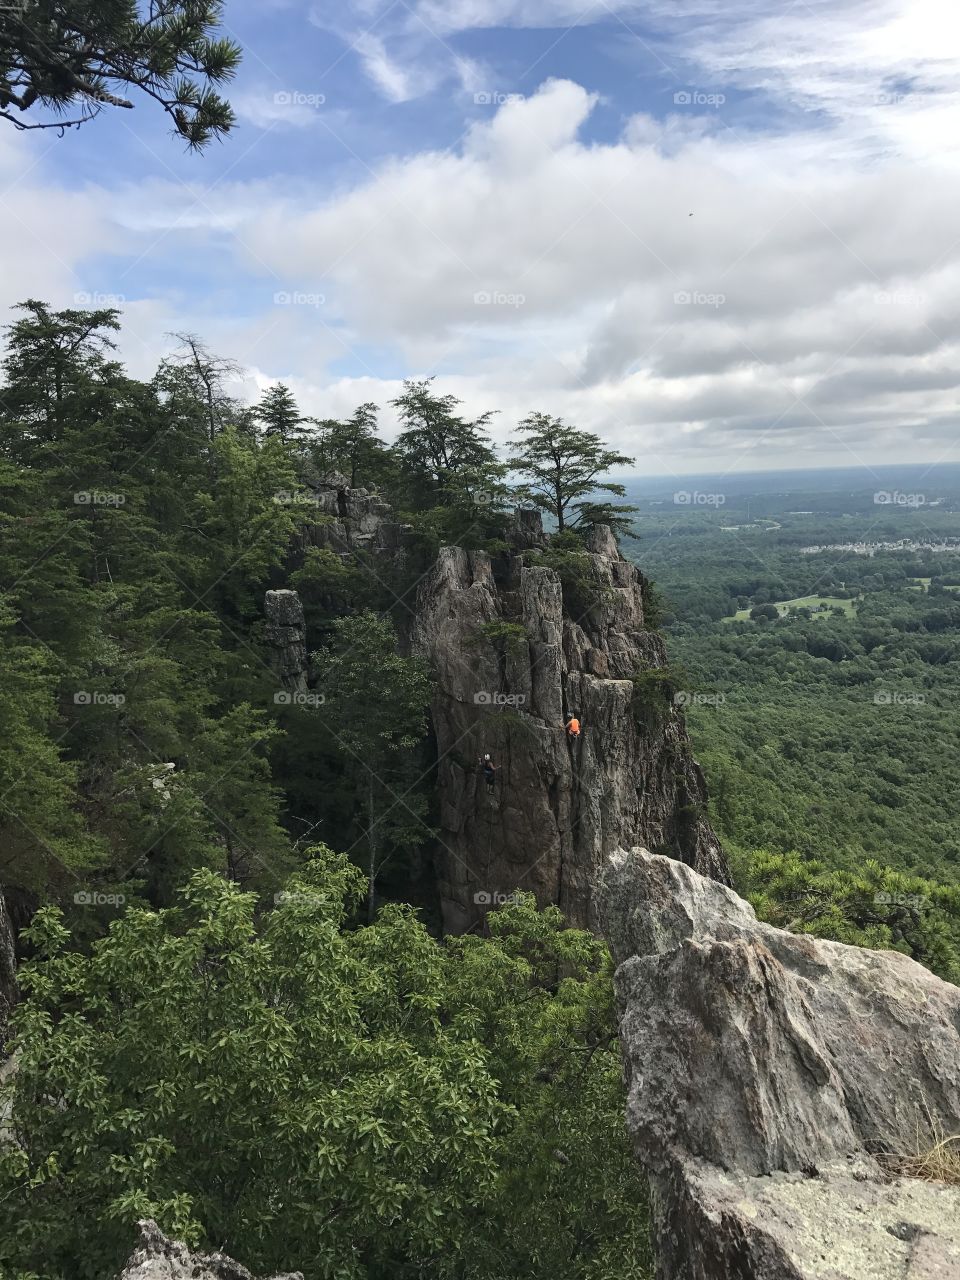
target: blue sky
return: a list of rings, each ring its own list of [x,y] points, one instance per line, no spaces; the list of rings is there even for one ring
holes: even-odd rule
[[[589,6],[554,0],[367,0],[362,3],[227,0],[224,25],[245,50],[242,70],[228,92],[240,116],[236,131],[200,156],[186,154],[151,103],[114,111],[69,134],[0,132],[1,305],[32,294],[63,306],[116,299],[126,314],[122,352],[134,372],[146,376],[171,344],[169,332],[190,328],[247,369],[238,391],[252,397],[277,378],[291,383],[306,410],[329,417],[370,398],[385,404],[405,377],[434,376],[475,411],[496,406],[502,435],[530,409],[546,409],[598,431],[659,474],[955,458],[960,330],[960,252],[956,227],[960,18],[931,0],[841,0],[777,3],[760,0],[609,0]]]

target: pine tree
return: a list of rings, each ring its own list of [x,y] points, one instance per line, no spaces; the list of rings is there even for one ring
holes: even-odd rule
[[[304,439],[308,433],[306,425],[311,421],[301,415],[295,399],[289,388],[284,383],[277,383],[266,391],[252,411],[254,418],[262,424],[267,437],[276,436],[284,444],[294,444]]]
[[[368,402],[359,406],[349,420],[343,422],[330,420],[327,424],[326,447],[332,466],[346,474],[351,488],[381,481],[389,474],[389,456],[377,433],[378,406]]]
[[[514,441],[515,453],[507,464],[527,480],[521,491],[523,497],[554,516],[560,533],[570,524],[594,523],[604,510],[595,503],[577,501],[597,492],[606,492],[621,496],[626,492],[623,485],[600,479],[612,467],[632,464],[633,459],[606,448],[600,438],[594,434],[564,425],[561,418],[538,412],[531,414],[520,423],[519,435]],[[626,507],[607,508],[605,514],[621,519],[634,508]],[[572,511],[578,512],[571,522]]]
[[[106,107],[131,109],[135,104],[123,95],[132,88],[159,103],[169,116],[176,134],[198,149],[230,130],[236,117],[216,88],[234,76],[243,52],[235,42],[214,36],[223,12],[222,0],[163,0],[150,6],[148,16],[140,16],[136,0],[61,0],[55,6],[38,0],[9,0],[0,7],[0,116],[19,129],[67,128],[88,122]],[[36,118],[39,108],[46,109],[45,118]]]

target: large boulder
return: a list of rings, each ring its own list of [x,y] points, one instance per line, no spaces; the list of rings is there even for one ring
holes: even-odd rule
[[[960,1188],[898,1176],[897,1167],[946,1136],[960,1134],[960,990],[898,952],[878,952],[792,934],[758,922],[751,907],[731,890],[682,863],[637,848],[608,858],[598,887],[601,924],[614,958],[628,1088],[627,1118],[640,1157],[651,1176],[661,1280],[960,1280]]]
[[[140,1245],[128,1261],[117,1280],[255,1280],[246,1268],[222,1253],[204,1254],[192,1252],[184,1244],[168,1239],[153,1220],[146,1219],[139,1222],[141,1237]],[[304,1280],[300,1271],[276,1276],[271,1280]]]
[[[609,528],[593,530],[583,562],[586,587],[565,588],[555,569],[525,562],[527,557],[445,547],[418,587],[411,645],[429,660],[437,680],[431,715],[437,744],[439,804],[438,881],[445,928],[456,933],[481,925],[486,912],[516,890],[533,891],[541,905],[558,904],[572,923],[594,928],[593,885],[604,855],[640,841],[722,879],[728,878],[723,853],[705,815],[705,779],[692,757],[680,707],[665,702],[646,720],[635,711],[633,675],[668,665],[661,636],[645,624],[645,579],[621,554]],[[515,524],[522,546],[532,550],[545,543],[538,513],[527,512]],[[489,794],[477,767],[478,757],[489,752],[498,770],[495,792]],[[569,713],[576,713],[584,728],[579,742],[569,742],[563,725]]]

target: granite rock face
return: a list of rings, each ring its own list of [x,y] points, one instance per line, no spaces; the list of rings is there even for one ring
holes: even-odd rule
[[[674,860],[635,849],[608,858],[599,887],[600,920],[614,957],[628,1087],[627,1120],[653,1187],[661,1280],[960,1280],[960,1188],[893,1176],[897,1161],[933,1146],[943,1135],[960,1134],[960,991],[899,952],[877,952],[789,933],[758,922],[751,907],[723,885]]]
[[[636,567],[622,556],[611,532],[602,526],[592,533],[585,562],[591,590],[566,590],[554,568],[525,564],[520,554],[499,556],[445,547],[418,589],[412,646],[429,660],[438,681],[431,713],[437,747],[440,830],[436,871],[446,929],[456,933],[480,926],[487,911],[517,889],[533,891],[541,905],[558,904],[573,924],[594,927],[593,883],[606,853],[641,841],[724,881],[727,877],[724,856],[704,814],[706,797],[703,775],[691,756],[681,709],[665,701],[648,720],[635,714],[633,675],[668,665],[661,636],[645,627],[644,580]],[[545,544],[538,513],[522,512],[516,518],[513,535],[524,550]],[[498,771],[490,794],[478,769],[478,759],[489,752]],[[570,740],[564,728],[567,714],[575,714],[583,725],[580,740]]]
[[[437,681],[430,714],[436,751],[438,834],[433,862],[444,927],[450,933],[482,927],[487,912],[516,890],[534,891],[540,905],[558,904],[572,923],[594,928],[593,883],[605,854],[641,842],[726,881],[724,854],[705,816],[705,780],[690,751],[681,708],[664,698],[648,715],[637,712],[633,676],[668,665],[662,638],[646,625],[647,584],[635,566],[622,556],[612,532],[602,525],[592,531],[582,563],[586,583],[564,585],[556,569],[527,562],[549,545],[537,510],[518,509],[507,530],[510,552],[497,555],[445,546],[417,589],[412,616],[403,616],[403,646],[427,658]],[[304,546],[323,546],[376,572],[377,561],[402,564],[408,530],[376,493],[350,487],[342,475],[310,480],[319,518],[304,529]],[[306,691],[309,677],[302,604],[293,591],[267,592],[268,637],[283,687],[298,695]],[[489,752],[497,769],[495,786],[488,791],[478,764]],[[583,730],[579,740],[568,739],[564,719],[576,713]]]
[[[302,602],[296,590],[267,590],[264,607],[267,620],[266,637],[273,654],[273,666],[277,673],[282,690],[294,694],[306,693],[308,673],[308,657],[306,643],[306,629]]]
[[[377,491],[359,487],[351,487],[347,478],[337,473],[314,477],[310,482],[311,498],[320,519],[306,525],[302,537],[304,549],[310,546],[326,547],[341,553],[368,551],[378,554],[393,554],[401,549],[408,526],[396,521],[392,508]]]
[[[152,1219],[140,1220],[141,1243],[119,1275],[118,1280],[256,1280],[246,1268],[221,1253],[205,1254],[194,1253],[181,1243],[169,1240]],[[273,1277],[270,1280],[304,1280],[300,1271]]]

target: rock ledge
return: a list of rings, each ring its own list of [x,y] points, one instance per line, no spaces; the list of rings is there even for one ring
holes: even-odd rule
[[[960,1130],[960,990],[900,953],[872,951],[789,933],[758,922],[751,907],[731,890],[679,862],[637,849],[613,854],[604,866],[599,893],[600,920],[614,957],[628,1089],[627,1118],[640,1157],[651,1177],[661,1280],[960,1280],[960,1188],[889,1175],[876,1158],[880,1153],[905,1158]]]

